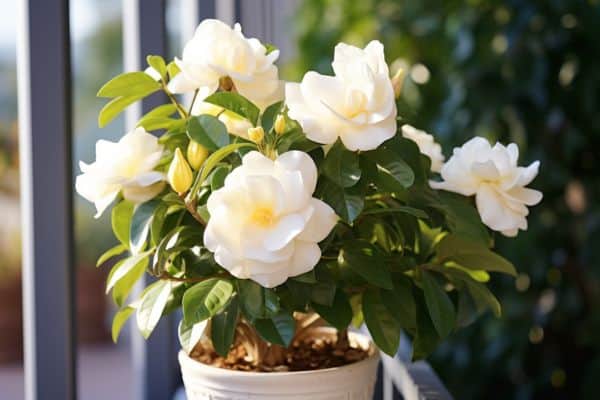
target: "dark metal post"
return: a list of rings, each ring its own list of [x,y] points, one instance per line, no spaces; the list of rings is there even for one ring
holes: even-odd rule
[[[177,349],[174,345],[174,338],[175,332],[172,316],[162,320],[151,335],[150,339],[146,341],[136,329],[132,330],[132,344],[134,375],[134,400],[162,400],[171,398],[179,382],[177,359]],[[126,70],[143,70],[146,66],[146,56],[150,54],[165,56],[167,47],[165,12],[165,0],[124,0],[123,24],[124,30],[124,57]],[[147,112],[158,105],[166,103],[166,96],[156,94],[142,101],[141,106],[131,107],[127,115],[127,128],[131,129],[141,114]],[[147,279],[145,284],[151,283]]]
[[[24,352],[25,370],[25,392],[27,400],[56,399],[76,399],[74,286],[72,218],[71,121],[69,12],[67,0],[20,0],[19,5],[18,74],[19,117],[23,255]]]

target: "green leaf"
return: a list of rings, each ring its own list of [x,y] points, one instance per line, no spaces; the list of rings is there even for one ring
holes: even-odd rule
[[[391,290],[382,290],[380,291],[382,302],[387,309],[397,320],[404,329],[409,332],[414,334],[416,327],[416,306],[413,294],[411,281],[406,278],[399,278],[394,280],[394,288]]]
[[[148,263],[148,259],[144,258],[136,264],[120,279],[115,282],[112,291],[112,296],[114,301],[117,306],[121,307],[125,302],[135,284],[145,273]],[[116,270],[117,264],[111,271],[111,273]],[[110,280],[112,275],[110,273],[108,280]],[[127,260],[123,260],[119,263],[123,263]]]
[[[140,95],[134,96],[125,96],[117,97],[108,102],[104,107],[100,110],[98,118],[98,124],[100,128],[104,127],[120,114],[125,108],[134,103],[140,100],[146,96]]]
[[[156,208],[153,214],[152,221],[150,227],[151,239],[153,244],[156,245],[159,243],[162,237],[161,233],[163,229],[169,208],[168,204],[162,200]]]
[[[445,214],[448,227],[452,233],[479,242],[485,246],[489,247],[491,240],[488,229],[483,224],[480,216],[477,210],[470,201],[462,196],[450,192],[439,191],[437,194],[442,204],[432,205],[440,209]]]
[[[384,214],[403,213],[407,214],[423,219],[427,219],[430,217],[424,211],[419,209],[407,206],[395,206],[388,208],[379,208],[366,210],[362,212],[362,215],[371,215]]]
[[[213,151],[228,145],[230,141],[226,126],[217,118],[211,115],[202,115],[190,118],[187,125],[188,135],[191,139],[207,148],[208,150]]]
[[[181,346],[184,351],[189,355],[202,337],[207,326],[208,320],[203,321],[195,324],[187,324],[182,320],[181,320],[178,327],[178,335]]]
[[[312,304],[313,309],[326,321],[331,325],[337,329],[340,330],[346,329],[352,321],[353,312],[347,296],[342,290],[338,289],[335,293],[335,297],[331,306],[326,306],[321,304],[315,303]]]
[[[224,186],[225,177],[226,178],[230,171],[229,167],[222,166],[215,169],[211,176],[210,184],[211,186],[211,191],[215,191],[219,189]]]
[[[248,120],[255,126],[257,124],[260,112],[259,108],[247,99],[239,94],[232,92],[217,92],[207,97],[202,101],[209,103],[214,104],[232,112]]]
[[[359,164],[359,158],[357,153],[347,150],[339,139],[338,139],[328,152],[321,166],[322,173],[339,186],[346,188],[353,186],[358,182],[361,176],[361,170]]]
[[[177,119],[161,117],[153,117],[151,118],[144,118],[138,122],[137,126],[141,126],[147,131],[163,130],[167,130],[182,120]]]
[[[235,296],[224,311],[214,316],[211,320],[211,339],[215,350],[219,355],[226,357],[234,340],[236,328],[239,316],[239,307],[238,298]]]
[[[105,263],[108,260],[126,251],[127,250],[127,246],[126,246],[121,243],[109,249],[100,256],[97,261],[96,266],[98,267]]]
[[[251,143],[244,142],[242,143],[236,143],[230,144],[218,150],[213,153],[207,158],[203,164],[202,169],[200,173],[200,181],[204,182],[211,172],[219,162],[228,156],[232,153],[242,148],[247,147],[255,147],[255,145]]]
[[[165,61],[162,56],[154,55],[148,55],[146,58],[148,65],[158,72],[162,78],[162,79],[166,79],[167,73],[167,67]]]
[[[253,281],[248,279],[243,280],[238,280],[238,284],[241,307],[250,318],[266,318],[274,315],[278,313],[280,308],[279,299],[276,293],[271,289],[265,288]]]
[[[344,188],[336,184],[324,176],[319,181],[319,186],[318,191],[320,198],[333,208],[337,215],[347,222],[352,223],[360,214],[364,206],[364,194],[361,187],[360,189],[357,185],[351,188]]]
[[[327,306],[331,306],[334,300],[336,292],[336,287],[335,283],[323,282],[318,282],[315,284],[311,285],[311,300],[312,302]]]
[[[341,267],[349,268],[365,279],[369,283],[382,288],[391,290],[393,287],[390,274],[383,262],[383,256],[377,248],[367,241],[363,240],[350,240],[345,242],[338,256],[338,262]]]
[[[123,327],[125,323],[130,317],[135,310],[136,309],[130,306],[126,306],[118,311],[115,315],[113,319],[111,332],[112,334],[112,339],[114,343],[117,343],[118,338]]]
[[[227,303],[233,293],[233,285],[227,280],[216,278],[212,278],[205,281],[198,283],[187,290],[184,295],[182,302],[184,319],[187,324],[194,324],[205,320],[211,317],[220,311]]]
[[[154,108],[148,112],[137,122],[139,126],[143,120],[153,118],[169,117],[177,112],[177,107],[173,104],[164,104]]]
[[[268,319],[258,319],[254,321],[254,326],[261,337],[266,341],[286,347],[290,345],[295,333],[295,326],[296,324],[294,319],[290,314],[284,313],[280,313]]]
[[[151,285],[145,293],[137,310],[136,319],[138,328],[146,340],[150,335],[158,323],[167,304],[172,290],[172,282],[164,280],[159,280]]]
[[[266,133],[270,132],[273,129],[275,121],[277,117],[280,113],[282,109],[283,105],[283,100],[270,105],[266,108],[261,117],[261,125]]]
[[[478,282],[466,280],[465,281],[466,286],[469,293],[472,297],[475,303],[478,312],[483,313],[487,309],[491,310],[495,317],[499,318],[502,314],[501,309],[501,304],[491,291],[489,290],[487,286]]]
[[[481,270],[493,272],[501,272],[512,276],[516,276],[516,270],[512,263],[490,250],[485,246],[477,242],[470,240],[466,240],[456,235],[449,234],[445,236],[438,244],[436,248],[437,252],[437,257],[442,261],[452,261],[462,267],[474,270]]]
[[[132,216],[129,240],[129,245],[132,253],[135,254],[143,249],[147,238],[152,221],[154,213],[161,202],[155,199],[140,204],[136,206]]]
[[[396,354],[399,344],[401,327],[397,320],[388,310],[382,302],[379,290],[371,288],[364,292],[362,302],[362,309],[366,325],[376,345],[385,353],[392,357]]]
[[[170,79],[173,79],[176,75],[180,73],[180,70],[176,63],[173,61],[172,61],[168,63],[166,68]]]
[[[455,310],[452,302],[445,291],[436,280],[428,271],[421,271],[422,285],[426,303],[429,314],[438,334],[442,338],[446,337],[454,329],[455,321]]]
[[[146,73],[137,71],[139,72],[129,72],[121,74],[113,78],[101,87],[97,94],[98,97],[109,97],[107,98],[123,96],[139,96],[144,97],[160,89],[161,85]]]
[[[144,265],[143,270],[148,259],[149,251],[133,255],[125,259],[121,262],[114,266],[109,275],[107,279],[107,283],[106,290],[107,293],[114,287],[117,282],[127,275],[132,271],[140,269],[139,265]]]
[[[130,202],[126,201],[122,201],[115,206],[112,210],[111,220],[112,228],[114,234],[117,239],[129,249],[130,226],[133,213],[134,205]]]
[[[426,306],[423,304],[423,300],[420,297],[418,302],[417,323],[417,333],[413,340],[412,359],[414,361],[426,358],[437,346],[440,340],[435,328],[428,314],[425,309]]]
[[[392,178],[392,182],[395,182],[395,191],[401,191],[413,185],[415,177],[414,173],[410,166],[392,151],[383,147],[378,148],[378,149],[364,153],[367,158],[373,162],[376,163],[379,174]]]
[[[409,139],[405,138],[400,135],[396,135],[395,137],[385,142],[383,146],[391,151],[409,165],[415,176],[415,183],[420,184],[424,184],[428,181],[430,169],[430,162],[424,162],[427,158],[426,156],[422,155],[416,143]]]

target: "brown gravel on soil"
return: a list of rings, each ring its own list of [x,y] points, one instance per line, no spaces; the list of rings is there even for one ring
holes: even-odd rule
[[[337,367],[353,363],[368,358],[368,351],[361,348],[348,347],[344,349],[336,347],[335,342],[321,339],[311,339],[306,341],[294,342],[290,348],[286,350],[285,364],[273,367],[267,366],[255,366],[244,358],[247,356],[245,349],[240,345],[233,347],[226,358],[219,355],[212,349],[203,348],[200,344],[189,355],[197,361],[220,368],[242,371],[269,372],[302,371]]]

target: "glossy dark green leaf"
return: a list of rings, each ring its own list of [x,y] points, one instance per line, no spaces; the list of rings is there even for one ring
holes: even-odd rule
[[[388,310],[382,302],[379,290],[375,289],[369,289],[363,293],[362,304],[362,310],[365,322],[370,333],[376,345],[385,353],[392,357],[396,354],[399,344],[401,327],[397,320]]]
[[[349,268],[370,283],[376,286],[386,289],[392,289],[393,287],[390,273],[383,262],[383,257],[380,251],[370,243],[364,240],[351,240],[346,242],[340,251],[338,258],[338,262],[342,268]]]
[[[437,194],[442,204],[433,205],[438,208],[446,215],[446,221],[451,232],[462,237],[479,242],[485,246],[490,247],[491,240],[488,229],[483,224],[480,216],[476,208],[469,200],[457,194],[440,191]]]
[[[200,179],[201,182],[204,182],[218,163],[231,154],[243,148],[255,148],[255,145],[251,143],[232,143],[216,151],[209,156],[205,161],[202,167]]]
[[[430,354],[432,353],[439,343],[440,339],[426,309],[426,307],[422,298],[421,297],[417,303],[418,308],[417,311],[417,333],[413,340],[412,359],[414,361],[426,358]]]
[[[234,340],[236,328],[239,316],[239,306],[238,297],[234,297],[229,304],[226,309],[214,316],[211,320],[211,338],[215,351],[221,356],[226,357]]]
[[[117,282],[134,269],[138,269],[138,265],[148,260],[148,252],[145,252],[133,255],[123,260],[114,266],[109,275],[107,279],[106,292],[110,291]]]
[[[183,297],[182,303],[184,319],[187,325],[198,323],[211,317],[220,311],[228,302],[233,292],[233,286],[228,280],[216,278],[212,278],[196,284],[187,290]]]
[[[200,115],[189,119],[187,127],[188,135],[191,139],[207,148],[209,150],[214,151],[228,145],[230,141],[226,126],[217,118],[211,115]]]
[[[158,206],[161,204],[159,200],[154,199],[140,204],[136,206],[132,215],[129,240],[129,246],[132,253],[135,254],[141,251],[144,247],[150,228],[154,214]]]
[[[258,319],[254,321],[254,326],[261,337],[266,341],[286,347],[288,347],[294,337],[296,324],[295,320],[290,314],[284,313],[280,313],[268,319]]]
[[[240,94],[232,92],[217,92],[204,99],[205,102],[220,106],[250,121],[253,125],[257,124],[260,112],[259,108]]]
[[[168,302],[172,289],[172,282],[165,280],[159,280],[148,287],[137,309],[136,318],[137,325],[144,338],[148,338],[158,323]]]
[[[211,191],[215,191],[223,187],[225,179],[229,173],[230,171],[229,167],[221,166],[223,167],[218,167],[212,172],[210,182],[211,187]]]
[[[135,96],[146,96],[160,89],[161,85],[150,76],[144,72],[128,72],[119,75],[113,78],[101,87],[97,94],[98,97],[104,97]]]
[[[416,329],[416,306],[413,294],[412,285],[411,281],[407,278],[396,278],[394,281],[394,288],[391,290],[382,290],[380,291],[382,302],[388,310],[397,320],[403,328],[409,332],[414,333]]]
[[[261,125],[266,133],[270,132],[273,128],[275,121],[277,117],[281,112],[283,105],[283,101],[272,104],[266,108],[261,117]]]
[[[409,165],[396,154],[392,151],[384,147],[364,153],[366,157],[377,165],[379,174],[390,177],[396,183],[396,187],[395,191],[401,191],[413,185],[415,177],[414,173]]]
[[[336,292],[336,287],[335,283],[331,282],[317,282],[311,286],[312,290],[311,294],[311,298],[312,302],[327,306],[331,306],[334,300]]]
[[[247,279],[245,280],[238,280],[239,295],[241,306],[247,315],[251,318],[264,318],[272,316],[278,313],[280,308],[279,299],[277,295],[272,289],[265,288],[251,280]]]
[[[344,188],[350,187],[356,184],[359,180],[361,176],[361,170],[359,164],[359,158],[357,153],[347,150],[344,146],[338,139],[328,152],[321,166],[321,172],[336,184]]]
[[[481,270],[493,272],[501,272],[512,276],[516,276],[516,269],[508,260],[493,252],[479,242],[465,239],[455,235],[446,235],[438,244],[436,248],[438,258],[443,261],[452,261],[465,268],[475,270]]]
[[[438,333],[441,338],[448,336],[455,326],[455,311],[453,303],[445,291],[432,274],[426,271],[421,271],[421,279],[425,300],[430,317]]]
[[[130,264],[130,268],[124,265],[127,261],[131,262],[131,258],[120,261],[111,271],[107,279],[109,282],[114,279],[114,283],[112,283],[112,297],[116,305],[120,307],[124,304],[134,286],[145,273],[148,263],[148,258],[144,257],[135,264]],[[122,273],[121,278],[117,279],[113,278],[115,273]]]
[[[351,223],[355,220],[364,208],[364,192],[357,186],[345,189],[325,177],[321,177],[319,184],[318,192],[320,198],[333,208],[337,215],[341,217],[345,222]]]
[[[335,293],[333,303],[329,306],[316,303],[313,303],[312,306],[317,313],[331,325],[337,329],[342,330],[348,327],[352,320],[353,312],[347,296],[340,288]]]

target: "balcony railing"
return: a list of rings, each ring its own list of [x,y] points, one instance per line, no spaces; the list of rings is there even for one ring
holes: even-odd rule
[[[69,0],[19,0],[18,72],[23,241],[24,353],[26,400],[68,400],[77,398],[73,249],[71,90],[69,16]],[[248,34],[276,44],[284,50],[291,44],[284,34],[284,15],[298,0],[181,0],[186,11],[180,28],[188,37],[201,19],[215,16],[228,22],[240,21]],[[174,322],[167,319],[160,324],[148,342],[136,334],[132,341],[135,400],[163,400],[173,398],[181,384],[176,358],[178,347]],[[124,32],[124,69],[139,70],[144,63],[144,54],[166,54],[165,0],[123,0]],[[400,353],[396,358],[383,357],[376,399],[447,399],[451,397],[427,363],[408,363]],[[131,110],[127,118],[129,125],[161,99],[150,98]]]

